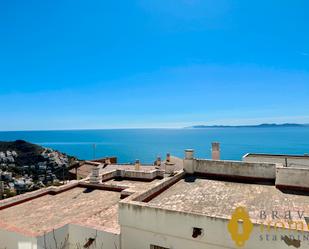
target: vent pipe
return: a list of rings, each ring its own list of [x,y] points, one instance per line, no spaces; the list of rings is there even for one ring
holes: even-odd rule
[[[155,162],[156,166],[161,166],[161,158],[159,155],[156,160],[156,164]]]
[[[170,153],[167,153],[166,157],[166,161],[169,162],[171,161],[171,158]]]

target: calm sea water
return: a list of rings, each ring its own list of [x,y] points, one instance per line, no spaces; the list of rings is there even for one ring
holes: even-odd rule
[[[94,157],[93,144],[96,144],[96,157],[113,156],[117,156],[120,162],[132,162],[136,159],[140,159],[143,163],[152,163],[157,155],[164,157],[167,151],[182,158],[186,148],[191,148],[195,150],[197,157],[210,158],[210,145],[212,141],[219,141],[221,144],[222,158],[227,159],[240,160],[243,155],[247,153],[277,153],[300,154],[309,153],[309,127],[291,127],[289,128],[224,128],[190,129],[132,129],[110,130],[83,130],[61,131],[29,131],[7,132],[0,132],[0,141],[9,141],[21,139],[47,147],[59,150],[68,154],[76,156],[81,159],[91,159]]]

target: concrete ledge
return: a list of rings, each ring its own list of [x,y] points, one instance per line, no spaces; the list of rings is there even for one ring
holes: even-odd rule
[[[1,210],[17,205],[39,198],[46,195],[56,195],[72,189],[78,187],[93,189],[97,189],[109,191],[120,192],[124,190],[125,188],[115,186],[111,186],[102,184],[93,184],[81,181],[80,182],[76,182],[58,187],[51,187],[32,192],[27,193],[19,196],[17,196],[0,201],[0,210]]]
[[[300,168],[278,167],[277,166],[276,173],[276,181],[275,183],[277,188],[294,190],[307,191],[309,192],[309,169]]]
[[[243,156],[242,160],[245,162],[254,162],[259,163],[257,162],[272,163],[281,163],[281,164],[289,167],[302,168],[309,168],[309,156],[305,155],[290,155],[270,154],[247,154]]]
[[[152,199],[157,196],[164,191],[173,185],[185,176],[185,172],[181,171],[182,172],[179,172],[175,175],[171,177],[166,179],[165,181],[154,187],[140,194],[132,199],[133,201],[146,202],[150,201]]]
[[[29,201],[41,197],[45,195],[55,195],[66,191],[79,186],[79,182],[75,182],[69,184],[57,187],[50,187],[27,193],[6,199],[0,201],[0,210],[1,210]]]
[[[131,179],[142,180],[147,181],[151,180],[150,181],[156,178],[163,178],[164,174],[164,171],[158,170],[147,171],[135,170],[123,170],[117,169],[116,172],[116,177]]]
[[[117,172],[118,171],[114,170],[103,174],[102,177],[102,182],[104,182],[112,179],[116,177],[117,176]]]
[[[220,161],[210,160],[194,159],[194,173],[206,175],[211,176],[223,177],[231,179],[238,179],[247,180],[249,179],[261,181],[274,181],[276,177],[276,164],[264,163],[250,163],[238,161]]]
[[[124,190],[125,188],[120,187],[118,186],[114,186],[103,184],[97,184],[81,182],[78,186],[81,187],[92,189],[96,189],[109,191],[120,192]]]

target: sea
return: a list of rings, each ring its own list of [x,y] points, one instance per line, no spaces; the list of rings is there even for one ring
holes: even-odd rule
[[[195,149],[195,157],[204,158],[211,158],[211,142],[220,142],[221,146],[221,158],[229,160],[240,160],[247,153],[260,153],[291,154],[302,155],[309,152],[309,127],[271,127],[265,128],[241,127],[235,128],[231,127],[229,128],[172,129],[126,129],[82,130],[46,131],[16,131],[0,132],[0,141],[12,141],[20,139],[64,152],[77,158],[87,160],[109,156],[116,156],[119,163],[132,163],[137,159],[146,164],[153,163],[157,156],[161,156],[163,160],[167,153],[180,157],[184,157],[184,149]]]

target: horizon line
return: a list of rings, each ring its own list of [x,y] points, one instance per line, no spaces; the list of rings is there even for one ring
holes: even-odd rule
[[[210,125],[200,124],[188,126],[180,127],[138,127],[106,128],[81,128],[59,129],[36,129],[14,130],[0,130],[0,132],[31,132],[52,131],[85,131],[106,130],[139,130],[146,129],[144,130],[157,129],[184,129],[193,128],[197,129],[199,128],[194,128],[199,126],[207,128],[223,128],[244,127],[244,128],[252,126],[252,127],[266,125],[274,125],[278,126],[289,125],[309,126],[309,123],[261,123],[257,124],[252,124],[230,125],[218,124]]]

